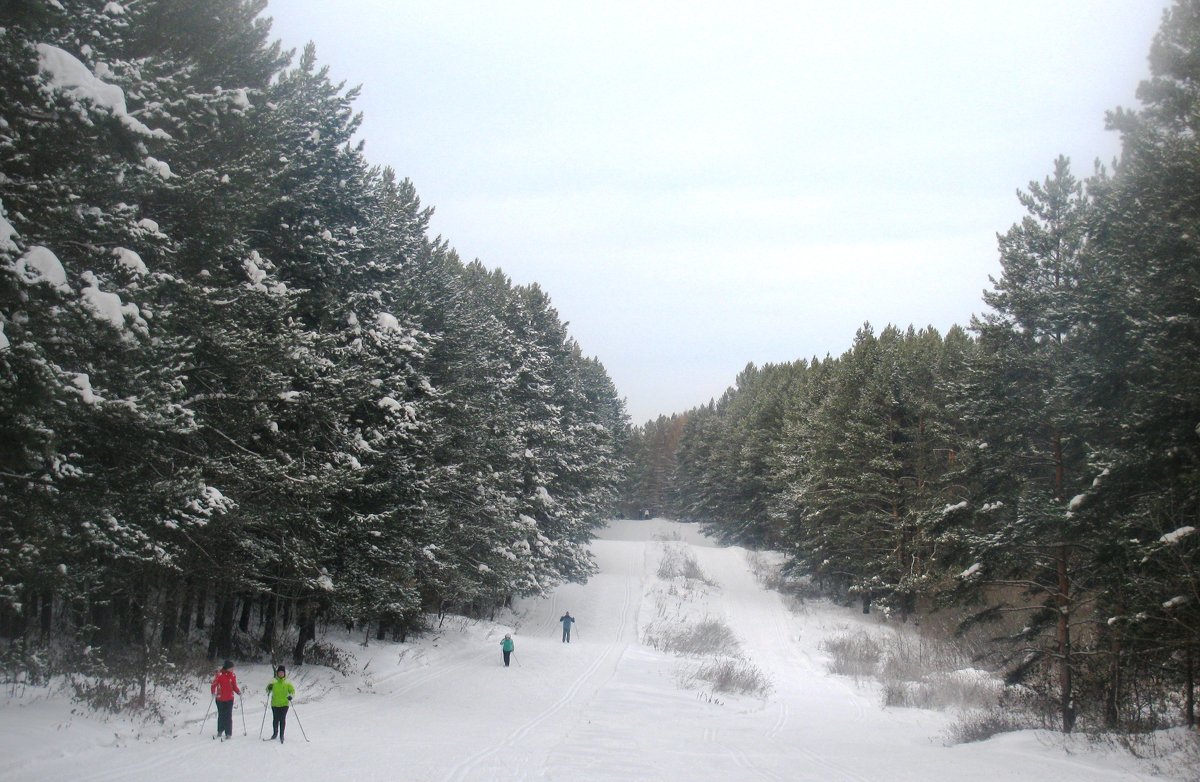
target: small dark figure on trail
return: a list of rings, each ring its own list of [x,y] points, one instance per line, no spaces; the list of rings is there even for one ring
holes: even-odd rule
[[[503,662],[505,667],[510,667],[510,657],[515,648],[514,642],[509,634],[506,634],[500,643],[503,656]]]
[[[562,624],[563,631],[562,634],[562,642],[569,643],[571,634],[571,626],[576,620],[572,617],[568,610],[559,620]]]
[[[272,710],[272,731],[271,740],[278,738],[279,742],[284,744],[284,734],[288,709],[295,693],[295,687],[286,677],[286,668],[281,665],[275,670],[275,678],[265,689],[270,695],[270,702]]]
[[[232,715],[235,694],[240,694],[240,690],[237,684],[236,676],[233,671],[234,663],[229,660],[225,660],[221,670],[216,673],[210,688],[215,700],[217,711],[217,738],[224,734],[225,738],[231,737],[233,720]]]

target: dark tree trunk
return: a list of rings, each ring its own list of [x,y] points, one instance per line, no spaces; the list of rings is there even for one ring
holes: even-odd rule
[[[90,640],[90,645],[101,646],[107,646],[114,637],[114,625],[113,609],[112,604],[106,601],[91,604],[91,622],[94,628]]]
[[[1067,567],[1067,553],[1065,545],[1057,551],[1056,564],[1058,581],[1057,608],[1057,639],[1060,670],[1059,675],[1062,728],[1063,733],[1071,733],[1075,722],[1075,712],[1073,702],[1073,665],[1070,630],[1070,582]]]
[[[202,630],[205,628],[205,617],[207,606],[207,588],[202,584],[196,586],[194,597],[195,607],[195,629]]]
[[[304,650],[307,643],[315,638],[315,609],[311,604],[305,603],[298,607],[297,615],[298,637],[296,645],[293,651],[292,660],[293,665],[304,665]]]
[[[244,634],[248,634],[251,615],[251,611],[253,604],[253,596],[248,593],[242,596],[242,608],[238,624],[239,630]]]
[[[144,643],[146,631],[145,603],[142,597],[124,600],[121,605],[121,633],[123,642],[130,645],[140,645]]]
[[[179,591],[168,584],[166,588],[166,593],[163,603],[162,614],[163,618],[160,637],[160,644],[165,649],[169,649],[174,643],[178,628],[178,611]]]
[[[1189,645],[1185,651],[1185,712],[1186,724],[1190,727],[1195,727],[1196,723],[1195,706],[1195,648]]]
[[[1113,730],[1117,729],[1119,721],[1119,704],[1122,685],[1122,657],[1121,638],[1119,632],[1113,632],[1110,641],[1110,663],[1108,680],[1105,693],[1104,711],[1106,728]]]
[[[228,658],[232,655],[232,639],[233,635],[235,599],[233,595],[225,595],[219,599],[210,637],[209,652],[209,659]]]
[[[40,629],[44,639],[49,637],[52,629],[54,597],[53,593],[49,590],[44,590],[40,595],[39,616]]]
[[[176,618],[178,631],[186,638],[191,628],[191,615],[193,588],[190,580],[183,582],[178,616]]]
[[[263,626],[263,632],[259,644],[261,648],[269,653],[273,653],[277,607],[277,601],[274,595],[266,595],[263,599],[261,610],[261,615]]]

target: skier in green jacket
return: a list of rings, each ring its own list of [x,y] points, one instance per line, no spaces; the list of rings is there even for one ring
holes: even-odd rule
[[[284,743],[284,736],[286,717],[289,707],[295,693],[295,687],[286,677],[286,668],[282,664],[275,670],[275,678],[265,689],[270,695],[270,702],[272,710],[272,728],[271,741],[278,737],[279,743]]]
[[[502,649],[504,665],[505,667],[509,667],[510,663],[510,657],[515,648],[514,642],[509,634],[506,633],[500,644]]]

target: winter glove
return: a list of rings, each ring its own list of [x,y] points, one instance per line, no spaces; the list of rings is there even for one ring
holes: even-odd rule
[[[290,703],[293,699],[293,696],[289,695],[287,698],[287,699]]]

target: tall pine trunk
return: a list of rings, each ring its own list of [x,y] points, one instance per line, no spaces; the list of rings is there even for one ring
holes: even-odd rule
[[[1071,608],[1071,586],[1068,568],[1069,550],[1068,545],[1062,544],[1056,548],[1055,559],[1058,592],[1056,597],[1057,617],[1057,639],[1060,664],[1060,704],[1062,719],[1062,729],[1064,733],[1072,732],[1075,720],[1075,712],[1073,704],[1072,657],[1070,628]],[[1065,466],[1061,431],[1054,434],[1055,482],[1055,497],[1057,507],[1062,507],[1065,490]]]
[[[259,645],[263,650],[273,655],[274,649],[274,640],[277,610],[277,598],[273,595],[269,594],[264,596],[261,608],[263,630]]]
[[[1185,650],[1185,706],[1186,724],[1190,727],[1196,727],[1195,704],[1195,647],[1189,643]]]
[[[220,596],[212,626],[208,651],[208,658],[211,660],[230,657],[232,653],[232,639],[233,635],[235,599],[231,593]]]

